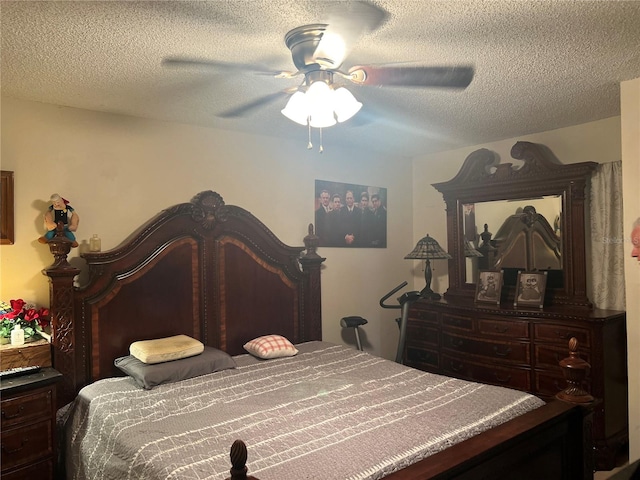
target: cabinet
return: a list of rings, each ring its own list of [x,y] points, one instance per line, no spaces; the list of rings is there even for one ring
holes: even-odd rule
[[[624,312],[566,307],[545,308],[544,311],[501,308],[497,306],[480,306],[470,302],[458,301],[453,304],[443,301],[418,300],[409,310],[404,358],[405,364],[426,371],[469,380],[498,385],[528,392],[548,400],[567,386],[558,362],[568,356],[568,339],[577,337],[580,356],[592,365],[584,388],[601,402],[595,407],[593,422],[593,440],[598,470],[614,468],[617,451],[627,443],[627,397],[626,332]]]
[[[55,433],[56,383],[63,375],[51,368],[43,368],[40,372],[0,381],[1,407],[1,452],[2,456],[1,475],[4,480],[28,479],[33,480],[50,480],[54,478],[55,456]]]

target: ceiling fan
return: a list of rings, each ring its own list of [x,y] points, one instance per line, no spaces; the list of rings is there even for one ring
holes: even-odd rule
[[[341,68],[350,50],[364,33],[378,29],[389,17],[389,12],[366,1],[341,2],[330,12],[328,24],[311,24],[294,28],[285,35],[285,43],[292,56],[296,71],[274,71],[266,66],[179,57],[168,57],[163,60],[163,65],[169,67],[208,67],[219,73],[230,72],[248,72],[288,79],[301,77],[303,81],[299,85],[263,96],[218,114],[222,118],[239,117],[282,98],[292,96],[282,113],[298,123],[312,127],[323,128],[352,117],[362,106],[344,86],[349,84],[361,86],[465,89],[471,82],[474,75],[474,68],[469,65],[443,66],[403,65],[398,64],[384,65],[355,65],[346,70]],[[347,106],[343,110],[342,115],[337,111],[312,113],[314,107],[338,104],[337,96],[330,101],[312,91],[323,90],[323,95],[338,93]]]

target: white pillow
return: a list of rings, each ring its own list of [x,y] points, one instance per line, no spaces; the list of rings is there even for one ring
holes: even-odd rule
[[[288,357],[296,355],[298,351],[290,341],[284,337],[279,335],[268,335],[266,336],[258,337],[248,342],[243,346],[246,351],[259,358],[266,359],[270,359],[284,357]]]
[[[153,364],[171,361],[201,354],[204,350],[204,345],[199,341],[191,337],[184,335],[177,335],[175,336],[152,340],[138,341],[131,344],[129,350],[131,355],[146,364]]]

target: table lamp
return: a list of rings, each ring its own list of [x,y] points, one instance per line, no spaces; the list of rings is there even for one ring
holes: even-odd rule
[[[428,235],[418,241],[414,249],[403,258],[408,259],[422,259],[426,260],[425,277],[426,286],[420,293],[423,298],[436,300],[441,298],[441,296],[433,291],[430,286],[432,278],[432,271],[430,261],[432,259],[450,259],[453,257],[441,248],[437,241]]]
[[[479,257],[483,257],[482,253],[476,249],[474,247],[471,242],[465,240],[464,245],[464,256],[468,258]]]

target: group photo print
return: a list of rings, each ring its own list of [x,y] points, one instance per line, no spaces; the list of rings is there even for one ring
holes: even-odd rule
[[[315,233],[320,238],[319,245],[325,247],[364,248],[387,248],[387,188],[319,180],[315,181]]]

